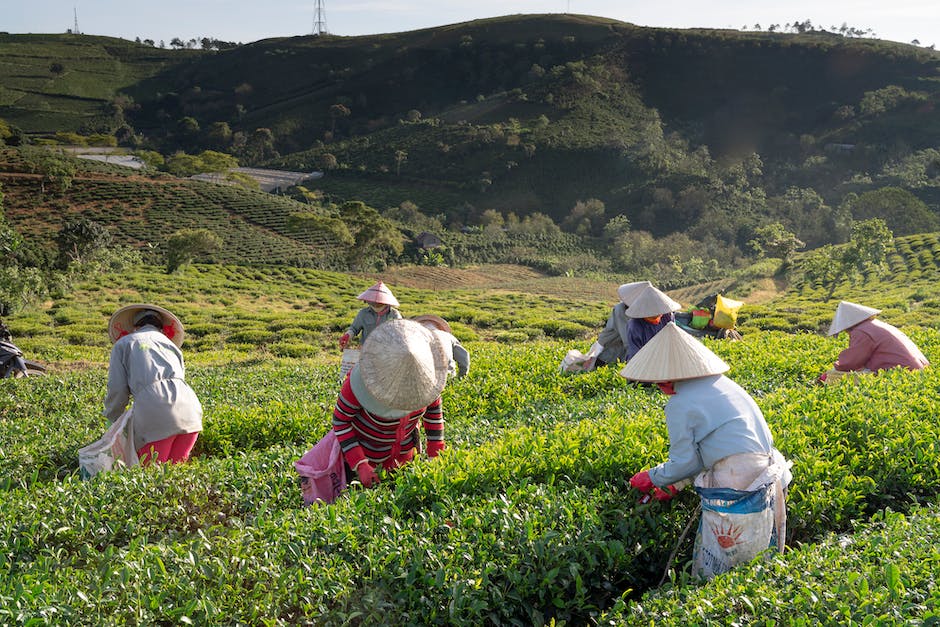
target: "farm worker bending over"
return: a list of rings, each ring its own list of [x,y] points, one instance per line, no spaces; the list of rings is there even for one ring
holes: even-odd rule
[[[421,445],[418,424],[422,425],[427,441],[427,455],[434,458],[445,446],[441,394],[444,388],[450,363],[447,347],[443,345],[439,336],[412,320],[394,320],[378,326],[363,345],[360,358],[344,381],[333,413],[333,426],[347,466],[347,477],[351,477],[350,471],[355,471],[362,486],[371,487],[379,483],[376,467],[392,470],[412,460]]]
[[[595,359],[594,367],[599,367],[616,362],[627,362],[628,329],[629,321],[626,311],[633,301],[645,287],[651,286],[650,281],[641,281],[621,285],[617,291],[620,302],[613,307],[604,328],[598,335],[595,345],[600,352]]]
[[[828,333],[832,337],[846,330],[849,336],[849,346],[841,352],[832,369],[819,377],[822,382],[834,382],[846,371],[873,372],[900,366],[913,370],[919,370],[930,364],[922,352],[903,332],[891,325],[874,318],[881,310],[842,300],[838,306]]]
[[[358,300],[365,301],[368,306],[360,309],[350,326],[340,339],[339,343],[341,349],[345,349],[351,339],[361,333],[362,335],[360,342],[364,343],[372,331],[381,323],[402,318],[401,314],[395,307],[399,307],[399,302],[383,282],[380,281],[357,296]]]
[[[774,447],[771,433],[759,407],[743,388],[723,375],[730,367],[700,342],[671,323],[652,339],[621,371],[621,375],[630,380],[656,383],[669,398],[664,409],[670,444],[668,461],[638,473],[630,479],[631,486],[662,501],[669,500],[692,479],[702,502],[703,517],[699,527],[694,553],[694,571],[697,576],[707,578],[750,560],[763,550],[775,545],[782,549],[785,538],[785,491],[791,479],[790,464]]]
[[[103,413],[111,423],[118,420],[133,396],[132,415],[136,448],[142,465],[155,461],[183,462],[187,460],[202,427],[202,407],[195,393],[184,380],[185,370],[181,350],[184,334],[182,323],[174,314],[159,306],[147,304],[133,304],[121,308],[112,315],[109,324],[109,335],[114,344],[110,356],[107,393]]]
[[[681,305],[653,286],[649,285],[643,288],[635,297],[625,313],[630,318],[627,329],[626,356],[628,361],[661,330],[667,325],[675,320],[673,312],[681,309]]]
[[[411,320],[419,323],[439,336],[442,344],[450,350],[451,362],[449,369],[450,374],[456,374],[458,378],[464,377],[469,372],[470,359],[469,352],[463,347],[458,339],[452,334],[450,325],[441,317],[431,314],[414,316]]]

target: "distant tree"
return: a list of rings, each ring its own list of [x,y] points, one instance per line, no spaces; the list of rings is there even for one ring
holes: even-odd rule
[[[852,238],[847,244],[840,246],[827,245],[815,250],[807,256],[802,265],[803,275],[808,282],[816,284],[826,290],[824,300],[829,302],[838,286],[863,274],[873,272],[877,274],[883,272],[887,251],[893,241],[893,236],[883,220],[875,218],[854,224],[852,230]]]
[[[60,62],[54,62],[50,64],[49,69],[51,73],[57,75],[61,75],[64,71],[64,65]]]
[[[353,264],[361,267],[364,263],[377,262],[384,264],[390,256],[400,255],[404,248],[404,238],[401,232],[388,220],[382,217],[377,210],[360,201],[349,201],[339,206],[340,217],[347,225],[356,242],[350,249],[348,259]]]
[[[750,248],[759,256],[766,255],[788,261],[794,252],[805,245],[796,235],[788,231],[778,221],[770,224],[759,227],[755,230],[755,238],[749,242]]]
[[[322,153],[316,157],[317,166],[321,169],[327,171],[335,169],[338,165],[338,161],[335,155],[331,153]]]
[[[105,225],[84,217],[66,219],[56,237],[56,241],[58,252],[56,263],[57,267],[65,271],[71,263],[81,264],[91,258],[100,251],[112,243],[112,235]]]
[[[611,241],[615,240],[619,237],[631,231],[631,223],[628,217],[623,214],[618,214],[612,218],[604,225],[603,232],[604,237]]]
[[[41,195],[45,193],[47,184],[52,186],[56,191],[63,192],[70,187],[76,171],[76,166],[73,160],[59,153],[41,149],[24,152],[25,160],[30,171],[41,175],[40,184]]]
[[[569,214],[562,222],[561,227],[566,231],[581,235],[594,236],[600,235],[607,222],[605,218],[605,204],[598,199],[592,198],[585,201],[578,201]]]
[[[401,165],[407,161],[407,152],[403,150],[396,150],[394,154],[395,161],[396,165],[396,175],[400,176]]]
[[[410,109],[406,114],[405,119],[410,123],[416,123],[420,121],[422,117],[422,115],[420,111],[416,109]]]
[[[343,104],[337,103],[338,104],[331,105],[329,109],[329,113],[331,120],[331,135],[335,135],[336,125],[338,118],[349,117],[351,113],[350,109]]]
[[[180,49],[185,47],[185,43],[178,37],[173,37],[170,42],[171,47],[176,49]],[[162,45],[162,40],[161,43]]]
[[[274,146],[274,135],[270,129],[261,127],[254,130],[249,137],[246,146],[246,152],[251,160],[255,162],[263,161],[268,158],[279,156]]]
[[[898,187],[886,187],[846,197],[845,203],[856,220],[864,220],[881,217],[894,235],[903,235],[934,231],[940,229],[940,221],[925,203],[909,191]]]
[[[173,233],[166,241],[166,273],[169,274],[190,263],[196,258],[208,255],[220,249],[222,245],[222,239],[211,230],[203,228],[197,229],[182,229]]]
[[[345,222],[340,218],[313,213],[297,213],[288,216],[287,226],[292,230],[312,235],[325,235],[333,245],[353,246],[356,241]]]
[[[206,136],[212,147],[218,150],[226,150],[231,146],[232,140],[232,131],[229,124],[223,121],[218,121],[211,124],[206,134]]]

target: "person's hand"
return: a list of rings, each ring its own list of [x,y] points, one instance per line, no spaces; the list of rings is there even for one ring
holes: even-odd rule
[[[649,476],[649,470],[644,470],[634,475],[630,480],[630,485],[643,493],[647,493],[654,490],[655,486]]]
[[[355,468],[360,482],[364,487],[369,488],[379,484],[380,480],[375,470],[368,461],[364,461]]]
[[[672,485],[668,485],[665,490],[656,487],[653,492],[653,497],[657,500],[663,502],[668,501],[678,494],[678,490]]]
[[[341,336],[341,337],[339,341],[339,345],[341,349],[345,349],[348,344],[350,340],[350,336],[348,332]]]

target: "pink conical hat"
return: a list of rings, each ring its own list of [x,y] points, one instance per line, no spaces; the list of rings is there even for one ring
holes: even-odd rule
[[[357,296],[357,299],[368,302],[372,302],[389,305],[393,307],[399,307],[399,302],[388,287],[381,281],[380,281]]]
[[[680,329],[674,322],[670,322],[634,355],[620,373],[624,378],[644,382],[678,381],[720,374],[731,369],[724,361],[691,335]]]
[[[847,301],[841,301],[838,306],[829,330],[828,335],[833,336],[879,314],[881,310],[876,309]]]

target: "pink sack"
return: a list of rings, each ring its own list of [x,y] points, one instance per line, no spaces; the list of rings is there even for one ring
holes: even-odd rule
[[[332,427],[317,444],[295,462],[295,468],[300,476],[300,485],[305,505],[310,505],[318,501],[328,504],[334,502],[341,492],[346,488],[347,482],[340,444]]]

